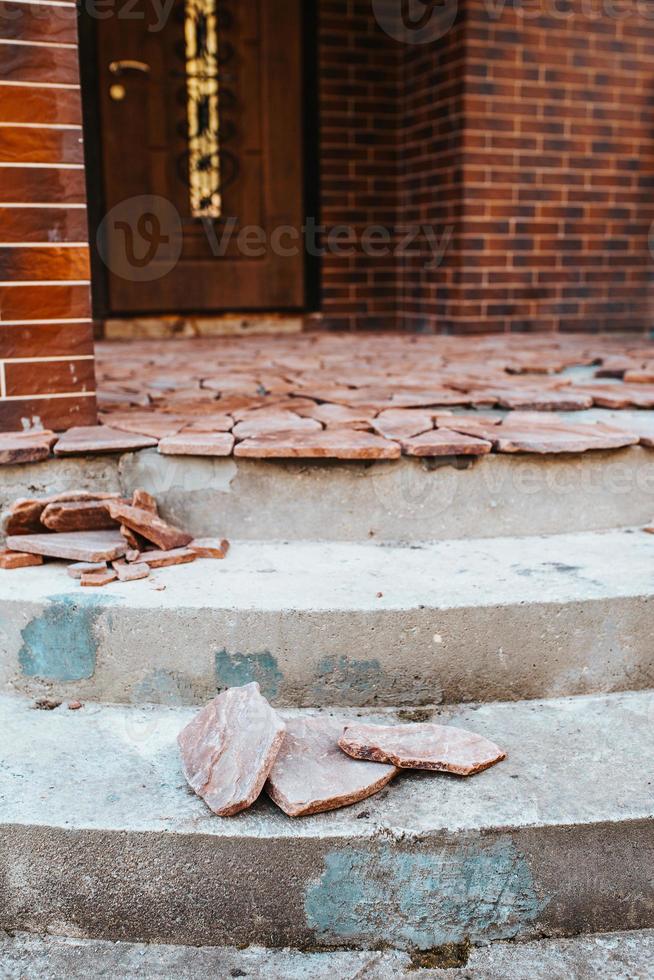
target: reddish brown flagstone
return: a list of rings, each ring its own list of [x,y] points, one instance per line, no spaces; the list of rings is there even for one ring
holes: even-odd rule
[[[81,579],[82,574],[103,571],[108,567],[105,561],[101,562],[78,562],[68,565],[67,570],[67,574],[74,579]]]
[[[236,445],[234,455],[238,457],[271,458],[328,458],[351,459],[394,459],[400,457],[400,445],[370,433],[347,429],[331,429],[326,431],[306,433],[298,432],[281,433],[246,440]]]
[[[12,535],[27,533],[38,533],[42,531],[41,516],[47,506],[51,504],[74,502],[106,501],[112,499],[119,499],[119,493],[93,493],[85,491],[69,491],[43,498],[37,498],[19,499],[11,505],[5,524],[5,533]]]
[[[439,428],[408,439],[401,440],[402,452],[411,456],[426,457],[452,455],[485,455],[491,451],[492,445],[489,441],[469,436],[443,428]]]
[[[8,550],[2,550],[0,553],[0,568],[8,570],[19,568],[39,565],[43,563],[43,557],[40,555]]]
[[[433,412],[423,411],[416,409],[388,409],[378,414],[373,423],[373,428],[381,435],[388,439],[406,440],[433,429]]]
[[[337,742],[344,752],[356,759],[390,763],[401,768],[420,769],[448,772],[466,776],[480,772],[505,758],[506,754],[496,745],[484,737],[458,727],[424,723],[417,723],[392,726],[359,724],[346,726]]]
[[[208,538],[195,539],[191,541],[188,547],[200,558],[223,559],[226,557],[230,546],[228,540],[224,539],[207,537]]]
[[[133,507],[142,509],[154,514],[158,514],[158,509],[156,499],[145,490],[141,488],[136,488],[133,493],[131,504]]]
[[[57,436],[52,432],[45,430],[36,430],[27,432],[0,433],[0,465],[5,465],[34,462],[38,462],[48,458],[50,454],[52,445],[56,442]]]
[[[284,739],[285,727],[284,722],[261,695],[258,684],[252,683],[242,687],[231,688],[210,702],[178,736],[184,774],[191,787],[218,816],[232,816],[252,805],[260,794]]]
[[[357,762],[345,754],[338,748],[338,740],[343,731],[343,724],[329,717],[286,720],[286,736],[271,770],[265,789],[269,796],[288,816],[301,816],[323,812],[358,802],[381,790],[399,772],[395,766]]]
[[[104,530],[116,527],[116,522],[110,517],[107,502],[97,501],[81,501],[77,502],[51,503],[47,505],[41,515],[41,522],[43,526],[54,532],[80,531],[87,530]]]
[[[90,562],[109,561],[121,557],[126,552],[126,544],[118,531],[84,531],[13,536],[8,536],[6,542],[8,549],[17,550],[50,557]]]
[[[145,562],[153,569],[160,568],[185,563],[189,563],[193,561],[198,557],[196,553],[189,548],[180,548],[168,551],[160,550],[153,550],[141,552],[138,559]]]
[[[80,585],[83,587],[103,587],[116,580],[117,576],[114,570],[108,568],[104,570],[84,572],[80,577]]]
[[[146,413],[134,412],[130,414],[120,415],[116,413],[101,415],[103,423],[118,430],[152,438],[159,439],[175,434],[183,428],[187,420],[182,416],[166,415],[158,412]]]
[[[290,411],[268,410],[263,409],[249,414],[246,419],[237,423],[232,430],[235,438],[239,440],[289,432],[318,432],[322,430],[320,423],[313,418],[300,416]]]
[[[168,455],[224,456],[230,456],[234,443],[234,437],[229,433],[191,431],[187,430],[176,435],[164,438],[159,443],[158,449],[160,453]]]
[[[68,430],[59,440],[53,449],[56,455],[70,455],[88,453],[113,453],[131,451],[151,447],[157,445],[157,439],[142,435],[121,431],[105,426],[93,426],[89,427],[76,427]]]
[[[163,550],[168,550],[183,547],[193,539],[191,535],[176,527],[167,523],[152,512],[141,508],[134,507],[118,502],[110,502],[109,510],[111,517]]]
[[[136,562],[128,564],[125,560],[112,562],[113,570],[115,571],[120,582],[128,582],[142,579],[148,577],[150,573],[150,566],[144,562]]]

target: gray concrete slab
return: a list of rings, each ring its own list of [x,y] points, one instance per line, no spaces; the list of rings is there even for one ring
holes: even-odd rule
[[[481,539],[399,547],[357,543],[235,542],[226,561],[204,561],[157,571],[152,580],[113,584],[101,590],[84,590],[67,575],[63,563],[0,573],[0,687],[21,692],[124,702],[201,704],[222,688],[257,680],[265,694],[279,705],[410,705],[598,693],[654,686],[654,652],[651,641],[651,597],[654,590],[654,537],[636,529],[542,537]]]
[[[651,519],[654,484],[654,451],[637,446],[617,451],[543,457],[494,455],[479,459],[400,460],[388,462],[341,462],[325,460],[264,461],[162,456],[155,450],[109,457],[83,457],[2,468],[0,510],[17,497],[82,487],[129,492],[141,485],[157,496],[165,515],[198,535],[219,534],[245,539],[422,541],[456,538],[565,533],[644,523]]]
[[[25,934],[0,939],[0,979],[8,980],[86,980],[90,977],[112,980],[218,980],[228,977],[241,977],[247,980],[416,980],[587,980],[639,980],[654,976],[654,930],[641,930],[526,943],[499,943],[469,950],[464,968],[422,968],[406,953],[395,951],[302,952],[295,950],[274,950],[258,947],[244,949],[133,944]],[[444,954],[439,962],[448,962]]]
[[[74,936],[183,943],[310,947],[435,949],[446,944],[649,927],[654,917],[654,694],[642,693],[444,709],[434,716],[488,735],[508,751],[508,760],[470,780],[435,774],[403,773],[378,796],[339,811],[293,821],[264,799],[235,819],[218,819],[185,787],[174,737],[193,712],[188,709],[88,705],[80,710],[38,711],[22,698],[0,698],[3,738],[0,771],[0,928],[56,932]],[[363,713],[339,712],[343,722]],[[365,716],[388,720],[392,712]]]

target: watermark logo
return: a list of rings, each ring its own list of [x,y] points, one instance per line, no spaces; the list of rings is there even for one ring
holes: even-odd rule
[[[372,0],[373,11],[378,24],[390,37],[404,44],[421,45],[431,43],[445,36],[454,24],[458,10],[458,0]]]
[[[155,195],[140,195],[125,200],[111,208],[100,224],[97,234],[97,248],[102,261],[113,274],[125,280],[135,282],[151,282],[162,278],[175,268],[181,255],[183,239],[181,218],[178,211],[170,201],[163,197]]]

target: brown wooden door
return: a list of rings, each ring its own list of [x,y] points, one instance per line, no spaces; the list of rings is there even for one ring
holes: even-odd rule
[[[104,206],[105,217],[98,231],[98,248],[108,270],[108,305],[111,313],[163,313],[250,310],[301,309],[304,304],[304,251],[299,234],[303,220],[301,0],[176,0],[166,21],[150,0],[139,0],[130,17],[112,16],[97,23]],[[217,51],[217,104],[210,71],[212,45]],[[189,106],[189,75],[199,91]],[[216,22],[207,21],[206,11],[218,10]]]

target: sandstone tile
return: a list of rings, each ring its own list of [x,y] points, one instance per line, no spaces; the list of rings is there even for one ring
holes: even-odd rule
[[[433,413],[414,409],[387,409],[379,414],[373,422],[373,429],[387,439],[407,440],[433,429]]]
[[[484,737],[460,728],[427,723],[398,725],[379,725],[355,724],[346,726],[337,742],[344,752],[356,759],[390,763],[401,768],[432,770],[467,776],[480,772],[505,758],[506,754],[496,745]]]
[[[7,465],[42,461],[50,456],[52,446],[56,441],[57,437],[54,433],[44,430],[36,431],[0,433],[0,465]]]
[[[164,438],[159,442],[158,451],[163,454],[170,455],[217,456],[230,456],[234,443],[234,438],[230,433],[210,432],[193,432],[187,430],[176,435]]]
[[[108,509],[108,502],[98,501],[81,501],[75,502],[51,503],[46,506],[41,515],[41,522],[43,526],[54,532],[58,532],[112,529],[117,526],[115,521],[110,517]]]
[[[234,420],[232,416],[228,414],[215,414],[207,413],[207,414],[188,421],[181,431],[186,432],[230,432],[234,424]]]
[[[43,557],[39,555],[16,551],[6,550],[0,550],[0,568],[8,570],[25,567],[41,565],[43,562]]]
[[[122,431],[158,439],[175,434],[183,428],[186,422],[183,416],[166,415],[158,412],[144,413],[134,412],[129,414],[108,413],[100,416],[104,426]]]
[[[230,546],[229,542],[225,539],[206,537],[208,538],[195,539],[191,541],[188,547],[192,551],[200,558],[223,559],[226,557]]]
[[[119,493],[93,493],[85,491],[71,491],[40,498],[22,498],[14,502],[10,508],[5,523],[5,532],[9,535],[28,533],[38,533],[42,531],[41,515],[49,504],[72,502],[84,502],[119,499]]]
[[[112,562],[112,566],[120,582],[128,582],[147,578],[150,574],[150,566],[144,562],[127,563],[126,561],[120,560]]]
[[[123,556],[126,550],[126,544],[118,531],[85,531],[8,536],[6,542],[7,548],[44,556],[86,562],[110,561]]]
[[[105,561],[100,562],[78,562],[71,564],[67,567],[67,574],[74,579],[80,579],[83,574],[102,571],[106,569],[107,565]]]
[[[198,557],[196,553],[189,548],[181,548],[166,551],[162,550],[152,550],[141,552],[138,559],[148,564],[151,569],[155,569],[185,563],[189,563],[193,561]]]
[[[299,416],[290,411],[269,411],[263,409],[249,415],[246,419],[237,423],[233,429],[233,434],[236,439],[241,440],[288,432],[320,432],[323,428],[318,421],[312,418]]]
[[[157,445],[157,439],[143,435],[121,431],[107,426],[72,427],[59,439],[54,448],[55,455],[62,456],[89,453],[115,453],[131,451],[151,447]]]
[[[156,499],[145,490],[141,488],[138,488],[134,490],[132,497],[131,505],[136,508],[140,508],[154,514],[158,514],[158,509]]]
[[[283,742],[285,730],[284,722],[260,693],[258,683],[251,684],[227,690],[208,704],[178,736],[184,774],[190,786],[206,803],[212,811],[220,816],[232,816],[252,805],[260,794]]]
[[[411,456],[426,457],[456,455],[471,455],[478,456],[490,453],[492,446],[491,442],[452,431],[445,428],[439,428],[408,439],[400,440],[403,453]]]
[[[109,511],[112,518],[154,544],[160,549],[167,550],[183,547],[192,540],[192,535],[166,522],[148,510],[127,505],[120,502],[109,502]]]
[[[294,409],[297,413],[303,416],[312,418],[328,427],[340,426],[344,427],[371,426],[375,413],[351,408],[347,406],[338,404],[317,404],[311,401],[310,405]]]
[[[357,762],[339,750],[338,740],[343,730],[342,724],[329,717],[286,720],[286,736],[272,767],[265,790],[273,801],[289,816],[301,816],[323,812],[358,802],[381,790],[399,771],[395,766]]]
[[[119,532],[124,539],[129,550],[129,552],[134,552],[138,553],[146,548],[148,543],[145,539],[138,535],[129,528],[121,524],[119,528]]]
[[[346,429],[335,429],[318,432],[289,432],[249,439],[237,444],[233,454],[238,457],[269,458],[327,458],[350,459],[398,459],[401,453],[400,445],[370,433]]]
[[[84,572],[80,577],[80,585],[83,587],[103,587],[116,580],[117,576],[114,570],[108,568],[104,570]]]

